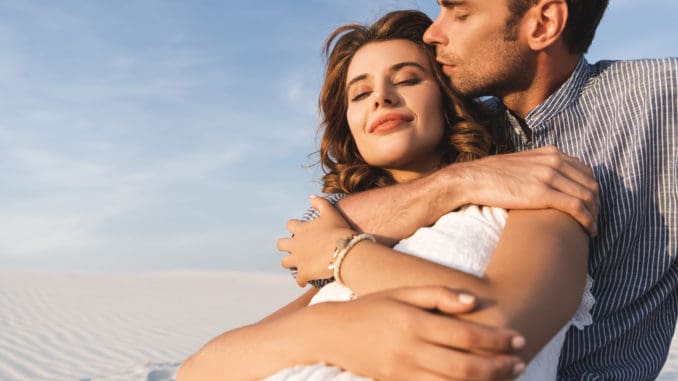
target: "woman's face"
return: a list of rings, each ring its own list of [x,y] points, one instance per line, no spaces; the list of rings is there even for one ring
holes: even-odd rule
[[[424,51],[414,43],[406,40],[390,40],[367,44],[358,50],[349,65],[346,84],[348,100],[347,119],[353,137],[361,154],[368,164],[389,170],[398,182],[406,181],[438,169],[441,155],[437,148],[442,138],[445,124],[443,115],[441,91],[436,81],[428,59]]]

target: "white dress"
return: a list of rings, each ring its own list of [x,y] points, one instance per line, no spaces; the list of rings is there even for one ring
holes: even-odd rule
[[[468,206],[457,211],[449,213],[440,218],[433,226],[418,229],[412,236],[401,241],[394,247],[395,250],[416,256],[478,276],[482,276],[497,244],[508,214],[504,209],[489,207]],[[595,302],[591,293],[592,279],[587,275],[586,285],[581,305],[573,317],[547,344],[529,364],[525,371],[517,380],[526,381],[533,381],[555,380],[560,352],[565,338],[566,332],[572,325],[580,329],[593,322],[589,311]],[[370,379],[358,376],[338,368],[321,364],[287,368],[266,379],[266,381],[365,381]],[[331,301],[349,301],[350,290],[333,282],[325,286],[315,295],[310,304]]]

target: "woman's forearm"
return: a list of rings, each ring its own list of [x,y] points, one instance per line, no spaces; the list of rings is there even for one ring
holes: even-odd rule
[[[586,235],[577,223],[560,212],[552,211],[512,211],[497,248],[488,266],[485,276],[481,278],[413,256],[395,252],[391,249],[371,242],[362,242],[355,246],[343,262],[341,273],[344,281],[358,296],[385,289],[404,286],[441,285],[471,293],[479,298],[481,307],[477,312],[459,317],[489,325],[513,328],[525,334],[529,343],[523,354],[529,360],[570,318],[579,304],[585,282],[588,242]]]
[[[177,375],[177,381],[261,380],[287,367],[320,362],[322,353],[314,347],[322,338],[323,331],[313,329],[319,325],[303,309],[227,332],[213,339],[183,363]]]
[[[307,351],[314,341],[303,335],[308,333],[315,334],[312,328],[316,322],[308,318],[308,314],[305,310],[312,297],[318,292],[312,288],[298,298],[256,323],[226,332],[213,339],[183,363],[177,375],[177,381],[209,380],[260,380],[286,367],[310,362],[316,353]],[[305,327],[301,331],[298,327]]]

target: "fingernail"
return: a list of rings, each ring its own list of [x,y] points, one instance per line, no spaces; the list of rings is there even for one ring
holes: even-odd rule
[[[520,336],[514,336],[511,340],[511,347],[514,349],[521,349],[525,346],[526,342],[524,337]]]
[[[318,197],[317,195],[313,194],[311,196],[310,194],[310,199],[314,199]]]
[[[465,294],[459,294],[458,299],[460,303],[465,304],[471,304],[475,301],[475,297],[471,296],[473,295]]]
[[[513,375],[516,376],[522,374],[526,367],[524,363],[522,362],[521,362],[514,365],[513,370]]]

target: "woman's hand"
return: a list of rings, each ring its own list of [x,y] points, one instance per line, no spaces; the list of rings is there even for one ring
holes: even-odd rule
[[[303,321],[304,342],[316,356],[320,356],[325,362],[375,379],[399,381],[412,380],[422,381],[463,380],[508,380],[517,377],[525,368],[524,363],[517,355],[526,343],[524,337],[514,330],[494,327],[463,320],[457,317],[473,309],[477,301],[474,297],[439,286],[424,286],[391,289],[362,296],[354,301],[339,303],[318,303],[301,312],[312,313],[311,321]]]
[[[288,220],[287,229],[293,236],[277,239],[277,250],[290,253],[282,258],[281,265],[285,268],[297,268],[296,280],[300,287],[304,287],[309,280],[330,278],[333,274],[328,268],[332,261],[332,255],[335,249],[337,240],[349,237],[356,233],[337,210],[326,200],[317,196],[311,196],[310,202],[312,207],[316,208],[321,215],[315,220],[304,222],[297,220]]]

